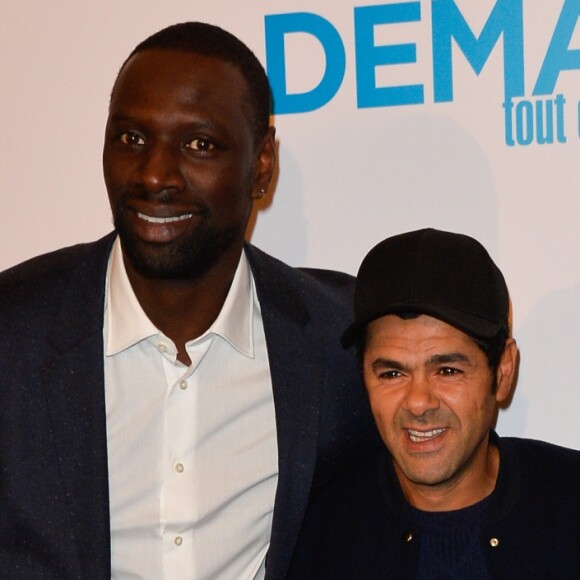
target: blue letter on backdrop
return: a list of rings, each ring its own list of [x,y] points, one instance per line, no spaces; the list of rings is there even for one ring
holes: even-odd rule
[[[524,95],[523,21],[522,0],[497,0],[495,5],[479,37],[476,38],[453,0],[432,0],[433,61],[434,79],[434,102],[445,102],[453,100],[452,46],[451,39],[453,37],[478,76],[499,38],[503,32],[504,60],[504,77],[505,95],[511,97]]]
[[[375,68],[380,65],[390,65],[416,62],[416,44],[387,45],[378,47],[374,45],[374,25],[379,24],[386,24],[419,21],[421,17],[419,1],[410,2],[354,8],[357,87],[357,102],[359,108],[419,104],[424,102],[423,93],[423,85],[410,85],[394,87],[376,87]]]
[[[265,16],[266,61],[267,71],[272,88],[274,101],[274,113],[279,114],[297,113],[311,111],[321,107],[333,98],[340,87],[345,73],[346,59],[345,49],[339,34],[332,24],[325,19],[317,15],[309,13],[294,13],[290,14],[270,15]],[[323,76],[319,84],[309,92],[305,93],[287,94],[284,34],[301,32],[313,35],[321,44],[325,52],[326,62],[326,68]]]
[[[543,64],[533,91],[533,95],[545,95],[553,93],[560,71],[567,70],[580,69],[580,49],[567,50],[580,14],[580,0],[566,0],[559,18]]]

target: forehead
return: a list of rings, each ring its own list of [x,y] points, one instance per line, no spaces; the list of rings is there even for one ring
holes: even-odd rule
[[[470,336],[458,329],[440,320],[427,315],[420,315],[415,318],[403,319],[396,315],[386,315],[371,322],[367,329],[367,342],[366,353],[379,350],[392,349],[409,356],[431,355],[437,353],[452,352],[463,352],[470,356],[484,356],[479,348]]]
[[[134,55],[127,61],[117,77],[111,96],[111,109],[121,106],[141,105],[162,108],[170,101],[181,105],[211,103],[238,115],[248,98],[248,89],[246,81],[239,69],[233,64],[214,57],[209,57],[191,52],[168,50],[145,50]]]

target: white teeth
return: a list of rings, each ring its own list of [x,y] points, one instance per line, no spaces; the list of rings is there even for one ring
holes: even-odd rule
[[[410,439],[414,442],[422,442],[435,437],[443,433],[445,430],[443,427],[438,429],[434,429],[430,431],[425,431],[427,432],[422,431],[408,430],[409,435]]]
[[[163,224],[181,221],[183,221],[191,218],[193,215],[192,213],[180,215],[181,216],[161,217],[157,217],[149,216],[143,213],[137,212],[139,218],[151,223],[159,224]]]

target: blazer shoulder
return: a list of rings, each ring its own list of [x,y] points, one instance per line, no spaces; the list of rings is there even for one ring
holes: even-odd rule
[[[347,315],[350,319],[353,305],[355,282],[355,278],[343,272],[325,269],[305,268],[293,268],[295,280],[308,300],[315,301],[328,305],[330,308],[340,313],[340,317]]]
[[[354,291],[355,277],[344,272],[335,270],[312,268],[297,268],[296,270],[312,278],[319,283],[331,288],[343,289],[351,293]]]
[[[506,497],[519,496],[518,502],[525,510],[533,512],[532,506],[542,506],[541,509],[561,512],[566,519],[574,521],[575,534],[580,535],[580,505],[575,501],[580,485],[580,451],[541,441],[530,439],[506,437],[500,439],[500,471],[497,488],[507,493]]]
[[[15,290],[24,291],[28,288],[32,290],[49,286],[52,281],[57,281],[67,276],[68,272],[83,264],[91,264],[94,268],[100,260],[106,260],[115,235],[110,234],[95,242],[77,244],[69,247],[63,248],[37,256],[9,268],[0,273],[0,293],[5,294]]]
[[[346,314],[350,316],[354,292],[355,278],[347,273],[328,269],[295,267],[289,265],[249,244],[246,245],[246,253],[250,262],[255,279],[259,289],[268,294],[272,292],[296,293],[305,302],[322,308],[326,305],[332,310],[339,310],[342,315]]]
[[[539,440],[511,437],[501,437],[501,454],[508,452],[512,455],[517,456],[522,472],[526,478],[537,477],[553,479],[557,473],[566,474],[568,478],[575,478],[575,485],[580,484],[580,450],[569,448]]]
[[[114,239],[114,234],[92,243],[80,244],[38,256],[0,273],[0,319],[3,325],[2,330],[4,337],[11,333],[15,336],[24,333],[41,333],[52,327],[53,322],[59,320],[58,325],[63,327],[67,324],[79,325],[101,308],[103,301],[106,272],[111,245]]]

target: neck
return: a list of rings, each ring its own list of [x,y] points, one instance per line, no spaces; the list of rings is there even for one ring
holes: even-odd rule
[[[146,315],[156,327],[175,343],[178,351],[178,360],[187,365],[191,362],[185,348],[185,343],[202,335],[214,323],[222,308],[232,283],[242,251],[226,256],[200,277],[192,280],[171,280],[146,278],[137,273],[126,260],[127,273],[134,292]]]

